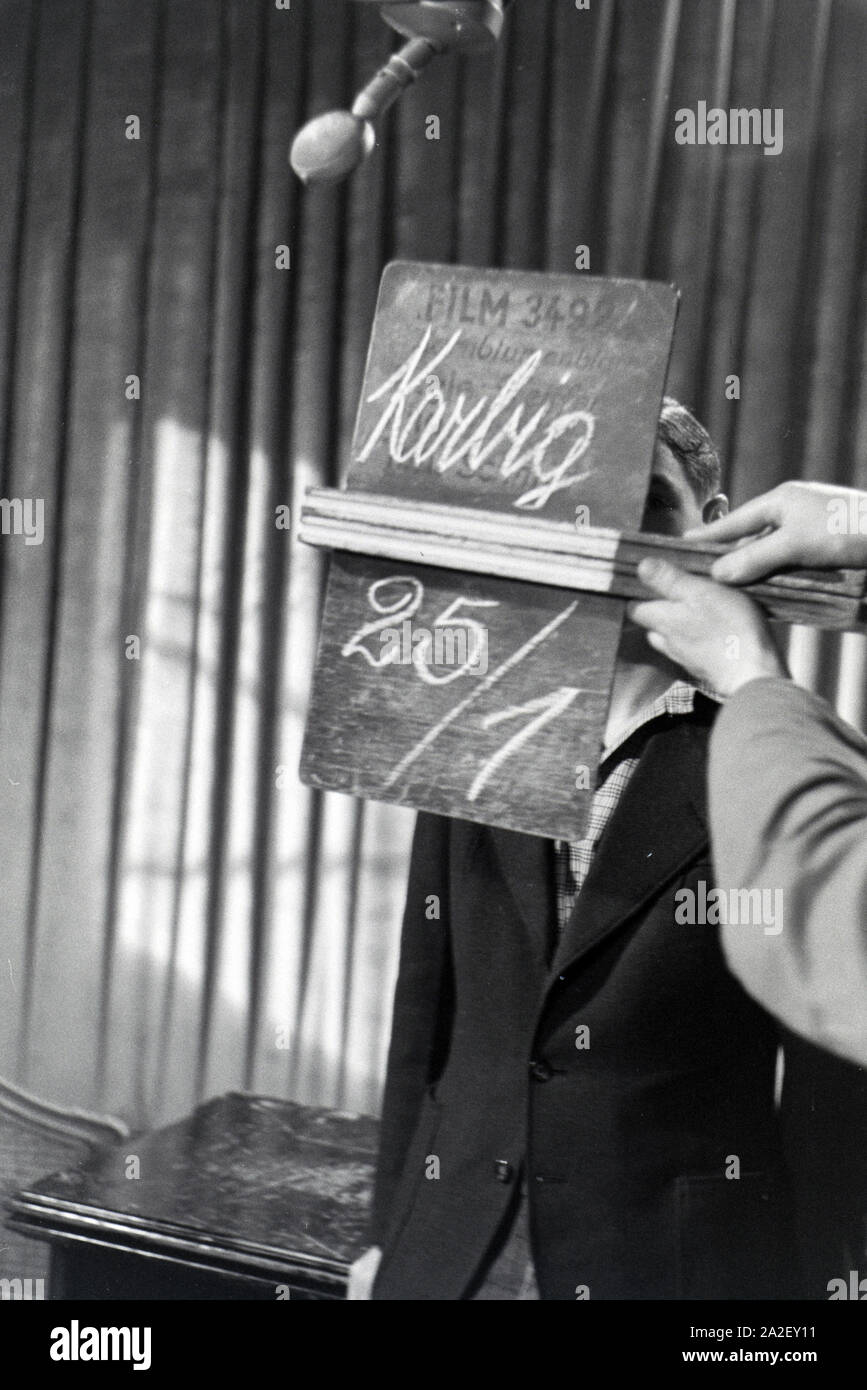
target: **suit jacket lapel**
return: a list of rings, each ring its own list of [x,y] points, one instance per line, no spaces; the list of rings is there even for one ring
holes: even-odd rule
[[[707,728],[698,722],[681,719],[650,737],[639,764],[605,830],[592,865],[554,955],[549,983],[631,916],[707,844],[705,773]]]

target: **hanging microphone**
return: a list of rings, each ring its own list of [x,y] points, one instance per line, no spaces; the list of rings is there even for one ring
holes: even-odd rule
[[[374,123],[418,77],[435,55],[446,51],[479,52],[492,47],[502,32],[504,13],[513,0],[421,0],[421,4],[404,0],[384,4],[377,0],[356,0],[360,3],[379,3],[383,19],[410,40],[390,58],[356,98],[350,111],[333,111],[321,115],[304,126],[294,140],[290,154],[291,166],[304,183],[336,182],[359,167],[376,145]]]

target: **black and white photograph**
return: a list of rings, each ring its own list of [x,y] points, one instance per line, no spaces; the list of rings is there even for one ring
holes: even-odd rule
[[[61,1375],[96,1361],[154,1373],[207,1366],[168,1344],[196,1303],[263,1342],[304,1330],[306,1302],[571,1301],[585,1352],[602,1333],[625,1369],[723,1362],[831,1366],[854,1315],[823,1306],[867,1297],[867,0],[0,0],[0,1301],[16,1302],[26,1366]]]

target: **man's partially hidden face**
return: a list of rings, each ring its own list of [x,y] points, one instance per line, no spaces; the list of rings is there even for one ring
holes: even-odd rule
[[[716,519],[727,511],[727,502],[723,493],[717,493],[703,501],[699,501],[681,463],[670,447],[661,440],[657,440],[648,495],[640,527],[641,531],[679,537],[688,529]]]

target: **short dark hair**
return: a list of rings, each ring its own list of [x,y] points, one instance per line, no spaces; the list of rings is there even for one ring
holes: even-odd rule
[[[664,396],[657,431],[657,438],[669,447],[678,460],[697,500],[703,502],[720,491],[722,479],[721,460],[709,434],[691,412],[673,397]]]

